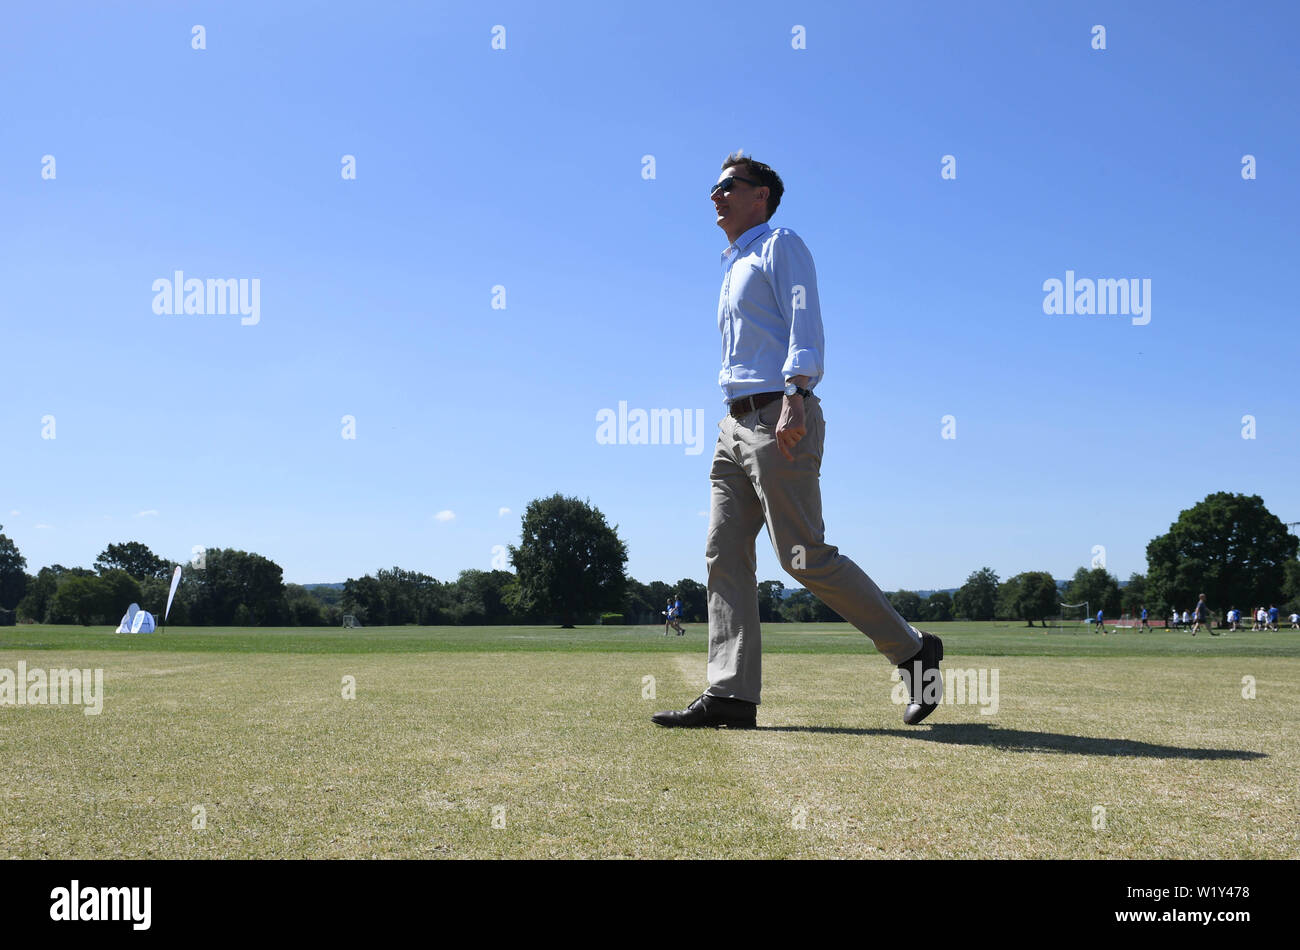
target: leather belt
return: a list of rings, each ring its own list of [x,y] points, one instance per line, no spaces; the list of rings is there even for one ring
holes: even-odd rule
[[[729,414],[736,419],[740,419],[750,412],[758,410],[774,401],[783,398],[784,392],[779,392],[760,393],[734,400],[729,405]]]

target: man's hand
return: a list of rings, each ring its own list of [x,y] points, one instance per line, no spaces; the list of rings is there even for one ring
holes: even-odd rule
[[[777,446],[787,460],[793,461],[794,457],[790,450],[806,435],[803,396],[796,395],[783,397],[782,411],[776,429]]]

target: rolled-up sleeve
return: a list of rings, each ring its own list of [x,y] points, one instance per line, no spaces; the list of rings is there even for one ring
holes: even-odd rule
[[[802,240],[794,232],[783,231],[775,234],[769,245],[772,285],[778,306],[789,328],[788,350],[782,373],[786,379],[802,375],[810,377],[810,385],[816,385],[824,371],[823,355],[825,346],[815,267],[811,254]]]

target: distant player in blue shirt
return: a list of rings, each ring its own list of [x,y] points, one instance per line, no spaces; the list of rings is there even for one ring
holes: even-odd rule
[[[1279,609],[1275,606],[1270,606],[1268,613],[1268,629],[1269,629],[1275,632],[1278,630],[1278,625]]]
[[[1144,605],[1141,609],[1140,620],[1140,628],[1149,630],[1148,615],[1147,609]]]
[[[1097,612],[1096,619],[1097,627],[1100,632],[1104,634],[1105,633],[1104,626],[1104,610],[1100,610]]]
[[[679,636],[684,635],[684,630],[680,623],[680,617],[682,608],[681,603],[679,598],[674,599],[670,598],[667,603],[664,613],[666,619],[664,636],[667,636],[669,627],[673,628]]]

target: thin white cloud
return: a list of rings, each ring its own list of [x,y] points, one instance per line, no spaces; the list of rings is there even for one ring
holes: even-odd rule
[[[42,523],[38,523],[34,525],[34,529],[41,530],[54,530],[54,526],[48,524]]]
[[[503,517],[511,513],[511,509],[508,507],[500,507],[498,511],[498,517]]]
[[[450,510],[444,510],[437,513],[434,517],[439,521],[444,522],[448,522],[455,519],[456,516],[454,512]]]
[[[150,516],[155,517],[159,515],[158,510],[154,509],[140,511],[136,515],[136,517],[148,517]]]
[[[15,509],[16,510],[10,510],[9,515],[12,516],[18,516],[22,513],[20,511]]]

